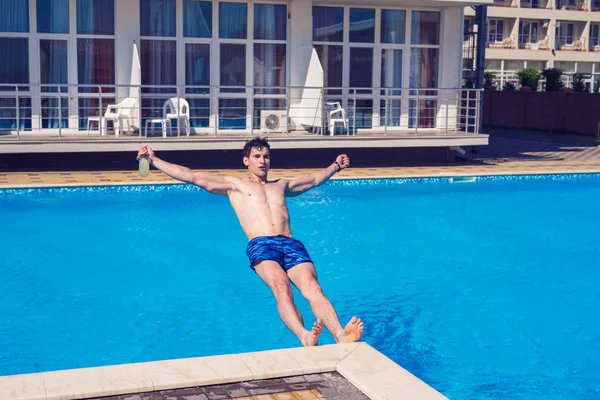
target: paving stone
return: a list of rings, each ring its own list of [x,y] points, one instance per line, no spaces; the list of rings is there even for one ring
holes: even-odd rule
[[[295,383],[306,382],[306,380],[304,376],[300,375],[301,376],[295,376],[291,377],[283,378],[283,381],[289,384],[291,383]]]
[[[139,394],[135,394],[131,395],[124,395],[120,396],[121,398],[121,400],[141,400],[141,398]]]
[[[291,384],[288,386],[291,390],[296,391],[300,390],[304,390],[312,388],[314,385],[314,383],[306,382],[305,383]]]
[[[203,390],[201,387],[194,387],[192,388],[187,388],[168,390],[160,391],[165,400],[207,400]]]
[[[88,400],[121,400],[120,396],[111,396],[110,397],[106,397],[94,398]]]
[[[311,374],[309,375],[304,375],[305,380],[308,382],[319,382],[324,380],[322,374]]]
[[[144,400],[164,400],[164,398],[162,394],[158,392],[150,392],[148,393],[144,393],[140,394],[141,399]]]

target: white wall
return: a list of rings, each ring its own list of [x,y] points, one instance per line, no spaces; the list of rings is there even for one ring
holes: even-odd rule
[[[463,10],[458,7],[447,7],[442,10],[440,31],[441,43],[440,54],[439,77],[438,87],[444,89],[457,89],[462,87],[462,63],[463,39],[462,32]],[[449,129],[456,126],[457,112],[457,92],[441,90],[438,99],[437,127],[445,127],[447,121]]]

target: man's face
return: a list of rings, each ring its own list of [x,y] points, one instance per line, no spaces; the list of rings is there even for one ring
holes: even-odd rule
[[[256,148],[252,148],[249,157],[244,157],[243,161],[248,168],[249,172],[259,177],[266,177],[270,166],[270,154],[269,149],[264,147],[259,150]]]

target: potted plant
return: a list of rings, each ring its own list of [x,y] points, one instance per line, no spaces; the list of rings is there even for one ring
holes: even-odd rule
[[[539,79],[540,77],[540,73],[537,69],[533,68],[526,68],[516,73],[519,80],[522,91],[537,91]]]
[[[589,91],[584,81],[583,75],[575,73],[573,76],[572,88],[574,92],[589,92]]]
[[[485,72],[484,75],[484,89],[487,90],[495,90],[494,81],[495,77],[496,78],[495,74],[494,74],[490,72]]]
[[[541,72],[541,76],[545,77],[545,91],[553,92],[558,91],[565,85],[561,79],[562,73],[561,69],[555,68],[546,68]]]

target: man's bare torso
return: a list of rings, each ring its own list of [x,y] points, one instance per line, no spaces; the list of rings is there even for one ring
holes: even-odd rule
[[[263,184],[235,178],[228,178],[234,185],[236,189],[229,192],[229,198],[232,206],[240,222],[242,228],[250,240],[258,236],[275,236],[280,234],[288,236],[292,236],[290,225],[290,220],[285,198],[287,184],[287,180],[277,180]]]

